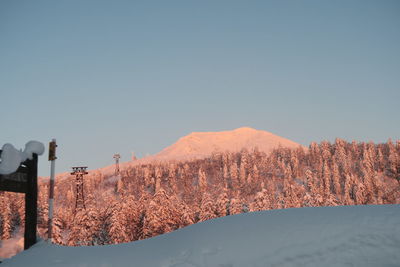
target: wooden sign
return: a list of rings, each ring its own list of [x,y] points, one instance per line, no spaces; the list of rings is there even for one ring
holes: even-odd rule
[[[38,192],[37,179],[37,172],[38,158],[37,154],[33,154],[33,157],[30,161],[29,159],[22,163],[16,172],[6,175],[0,175],[0,190],[21,193],[25,193],[25,222],[24,245],[24,249],[27,249],[31,246],[36,243],[37,212],[37,196]],[[1,149],[0,154],[1,156]]]
[[[7,191],[19,193],[26,193],[27,189],[27,183],[28,177],[27,179],[28,171],[26,167],[27,166],[20,166],[18,170],[15,172],[11,174],[7,175],[0,175],[0,190],[5,191]]]

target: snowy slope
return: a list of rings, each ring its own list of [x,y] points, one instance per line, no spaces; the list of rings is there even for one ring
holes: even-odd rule
[[[62,247],[41,243],[2,263],[1,267],[12,266],[96,266],[181,267],[199,266],[210,267],[313,266],[400,266],[400,205],[385,205],[383,206],[363,206],[289,209],[242,214],[217,219],[190,226],[172,233],[141,241],[117,245],[94,247]]]

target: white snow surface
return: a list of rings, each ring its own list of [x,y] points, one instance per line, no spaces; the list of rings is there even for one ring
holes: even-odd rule
[[[125,244],[93,247],[63,247],[42,242],[2,263],[1,267],[24,266],[97,266],[174,267],[238,267],[292,266],[400,266],[400,205],[390,205],[374,206],[363,206],[310,208],[288,209],[249,213],[215,219],[187,227],[174,232],[149,239]]]
[[[41,155],[44,153],[45,149],[44,145],[40,142],[32,140],[33,141],[29,141],[25,146],[25,148],[22,154],[27,158],[23,158],[23,162],[24,161],[27,159],[32,159],[33,157],[33,153],[36,153],[37,155]]]
[[[30,141],[26,143],[24,151],[17,150],[14,146],[8,143],[3,145],[2,150],[0,165],[0,174],[6,175],[14,172],[17,170],[21,163],[28,159],[32,159],[34,153],[41,155],[44,153],[45,148],[43,144],[37,141]]]
[[[0,174],[4,174],[4,175],[12,173],[16,171],[20,165],[22,161],[22,153],[16,149],[15,149],[13,145],[7,143],[3,145],[2,150],[0,166]]]

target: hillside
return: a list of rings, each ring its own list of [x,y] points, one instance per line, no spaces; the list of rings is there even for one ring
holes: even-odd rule
[[[309,150],[280,148],[268,154],[258,151],[214,154],[208,158],[191,160],[183,162],[157,162],[132,166],[121,171],[120,176],[107,175],[98,171],[90,172],[85,178],[84,186],[85,198],[85,207],[81,206],[75,210],[75,179],[56,179],[53,239],[57,244],[72,246],[114,244],[146,239],[218,217],[263,210],[304,207],[379,204],[400,204],[399,177],[400,142],[382,144],[347,142],[337,139],[333,145],[327,142],[319,144],[312,143]],[[6,192],[0,195],[0,213],[2,240],[11,240],[18,237],[15,232],[20,229],[23,216],[23,195]],[[38,207],[38,230],[41,237],[45,236],[47,227],[47,198],[48,188],[46,182],[41,182],[39,186]]]
[[[65,247],[41,243],[0,264],[4,267],[25,266],[35,267],[40,266],[88,266],[182,267],[201,267],[294,266],[397,266],[400,261],[398,250],[400,246],[400,205],[384,205],[380,206],[364,206],[313,208],[305,208],[257,212],[232,216],[211,220],[184,228],[172,233],[141,241],[115,245],[87,247]]]
[[[304,207],[379,204],[400,204],[399,177],[400,142],[380,144],[349,142],[338,139],[334,143],[324,142],[320,144],[313,143],[308,150],[280,148],[268,154],[258,151],[245,151],[214,154],[206,158],[172,162],[152,162],[145,164],[138,164],[122,169],[118,177],[95,169],[85,177],[84,187],[86,208],[79,207],[75,212],[75,181],[71,175],[64,174],[66,179],[56,178],[53,240],[58,244],[72,246],[113,244],[145,239],[217,217],[263,210]],[[12,247],[11,240],[18,240],[18,229],[22,228],[23,208],[23,196],[7,192],[0,195],[0,213],[2,240],[7,240],[2,244]],[[42,180],[39,185],[38,208],[38,230],[41,237],[45,236],[47,227],[47,183]],[[3,257],[8,257],[14,253],[5,253],[2,246]]]

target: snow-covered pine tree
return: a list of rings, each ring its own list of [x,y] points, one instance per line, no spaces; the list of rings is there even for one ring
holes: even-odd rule
[[[239,182],[242,187],[246,182],[247,178],[247,174],[249,158],[249,154],[247,150],[245,149],[244,148],[241,152],[240,166],[239,173]]]
[[[116,244],[127,242],[129,241],[126,226],[128,226],[124,223],[125,221],[125,211],[123,210],[124,202],[117,202],[112,211],[112,214],[110,218],[110,225],[109,234],[111,243]]]
[[[215,207],[214,202],[209,193],[204,193],[202,199],[200,207],[200,212],[199,217],[200,221],[203,221],[211,219],[218,217],[217,216],[215,212]]]
[[[230,205],[228,196],[227,189],[224,189],[222,193],[218,196],[216,204],[216,209],[215,211],[218,217],[221,217],[226,216],[230,214],[229,209],[230,209]]]
[[[63,245],[64,245],[64,241],[62,232],[64,227],[63,228],[63,223],[61,219],[60,218],[55,216],[53,219],[52,232],[52,242],[56,244]]]
[[[192,224],[195,223],[195,217],[194,213],[189,206],[185,203],[176,199],[174,201],[175,203],[179,203],[177,205],[179,213],[180,220],[179,225],[179,227],[184,227]]]
[[[254,212],[255,211],[269,210],[270,208],[270,201],[267,190],[265,188],[261,188],[263,189],[257,193],[253,201],[250,205],[250,211]]]
[[[332,178],[333,192],[338,198],[341,194],[341,190],[340,179],[339,167],[335,160],[333,163],[332,172]]]
[[[179,228],[179,223],[180,217],[178,212],[171,202],[170,198],[167,194],[164,189],[160,189],[154,196],[150,201],[146,209],[144,218],[143,227],[143,238],[147,238],[164,233],[170,232],[174,230]]]
[[[204,172],[203,168],[199,168],[198,175],[198,183],[200,191],[203,192],[206,190],[207,186],[207,179],[205,171]]]
[[[326,199],[327,200],[331,198],[331,189],[330,191],[331,183],[331,173],[330,168],[327,161],[324,161],[323,164],[323,173],[322,171],[323,177],[323,191],[321,195],[322,195],[325,201],[325,205],[327,205]]]
[[[244,207],[244,200],[240,197],[240,193],[238,191],[234,193],[234,197],[231,198],[230,203],[230,213],[231,215],[240,214],[245,212]]]

